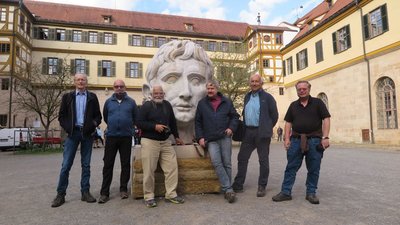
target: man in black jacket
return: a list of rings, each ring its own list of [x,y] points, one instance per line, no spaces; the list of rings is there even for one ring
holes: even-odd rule
[[[95,131],[95,129],[101,122],[102,118],[97,97],[94,93],[87,91],[87,76],[84,74],[76,74],[74,78],[74,83],[76,88],[74,91],[64,94],[60,108],[58,119],[61,126],[68,135],[64,144],[63,159],[57,190],[57,196],[53,201],[51,207],[58,207],[65,203],[65,197],[68,184],[69,172],[72,167],[79,143],[81,146],[81,165],[82,169],[81,182],[81,190],[82,196],[81,200],[91,203],[97,200],[89,193],[90,185],[90,165],[93,140],[92,135]]]
[[[196,139],[203,148],[207,147],[213,165],[221,185],[221,189],[229,203],[235,202],[236,196],[231,185],[231,175],[232,167],[231,163],[232,143],[231,137],[233,133],[237,128],[239,115],[236,111],[231,100],[222,95],[218,90],[219,86],[217,81],[211,80],[206,84],[207,96],[200,100],[197,106],[195,121],[195,129]]]
[[[273,132],[272,130],[278,119],[278,112],[275,99],[268,93],[262,89],[263,83],[262,77],[257,74],[250,76],[250,85],[251,91],[247,93],[244,99],[244,108],[242,113],[244,121],[244,135],[238,156],[238,171],[232,186],[235,192],[243,192],[243,185],[245,181],[249,159],[254,149],[257,148],[260,167],[259,172],[258,186],[257,197],[264,197],[266,193],[266,186],[268,182],[269,172],[269,148]]]
[[[159,162],[165,177],[165,187],[166,191],[165,196],[165,201],[177,204],[184,203],[184,199],[176,194],[176,190],[178,183],[178,168],[176,154],[170,139],[168,139],[171,134],[174,136],[176,144],[183,144],[183,141],[179,137],[175,116],[171,105],[168,101],[164,100],[164,92],[161,86],[157,85],[152,87],[152,100],[144,103],[139,111],[137,125],[142,130],[141,147],[142,145],[141,154],[143,173],[143,188],[145,204],[148,208],[156,207],[157,203],[154,196],[155,180],[154,174],[157,167],[157,163]]]

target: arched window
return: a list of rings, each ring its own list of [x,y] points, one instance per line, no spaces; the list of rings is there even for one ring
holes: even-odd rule
[[[329,111],[328,101],[328,98],[326,94],[324,93],[320,93],[316,96],[323,101],[326,106],[326,107]]]
[[[396,98],[395,85],[392,79],[385,77],[378,80],[376,88],[377,110],[377,124],[378,128],[383,129],[394,129],[398,128],[397,111],[396,102]]]

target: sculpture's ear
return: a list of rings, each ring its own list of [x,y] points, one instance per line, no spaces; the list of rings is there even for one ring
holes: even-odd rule
[[[151,100],[151,89],[149,85],[147,84],[143,84],[142,91],[144,97],[146,101],[149,100]]]

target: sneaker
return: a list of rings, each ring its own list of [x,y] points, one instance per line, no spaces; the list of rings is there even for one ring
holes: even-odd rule
[[[109,201],[109,196],[103,195],[102,194],[98,200],[98,203],[100,204],[107,203],[105,202]]]
[[[155,199],[147,199],[149,200],[145,200],[144,202],[146,206],[146,207],[151,208],[153,208],[157,206],[157,201],[156,203]]]
[[[225,199],[230,203],[234,203],[236,200],[236,196],[235,192],[226,192],[224,196]]]
[[[320,202],[319,203],[319,198],[314,194],[307,194],[305,199],[307,200],[312,204],[319,204]]]
[[[89,191],[85,192],[83,192],[82,195],[81,200],[84,201],[89,202],[87,203],[92,203],[96,202],[96,199],[91,195]]]
[[[184,199],[182,197],[178,196],[171,198],[165,198],[165,201],[168,202],[176,204],[180,204],[184,203]]]
[[[258,186],[257,197],[264,197],[266,194],[266,187],[260,186]]]
[[[127,199],[128,197],[128,193],[124,191],[120,192],[120,195],[121,199]]]
[[[58,207],[65,203],[65,195],[61,194],[57,194],[56,198],[53,201],[51,207]]]
[[[290,195],[285,194],[281,192],[280,193],[272,197],[272,200],[276,202],[278,202],[292,200],[292,196]]]

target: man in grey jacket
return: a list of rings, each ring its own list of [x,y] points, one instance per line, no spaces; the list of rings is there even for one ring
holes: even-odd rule
[[[116,80],[113,85],[114,93],[104,104],[103,113],[104,120],[107,124],[105,151],[104,154],[103,180],[100,194],[101,195],[97,203],[106,203],[109,199],[110,191],[110,187],[112,180],[114,163],[117,152],[119,151],[121,164],[120,187],[120,197],[124,199],[128,198],[127,184],[130,178],[130,169],[132,138],[134,131],[134,125],[137,114],[137,107],[135,101],[127,95],[124,81],[120,80]]]

